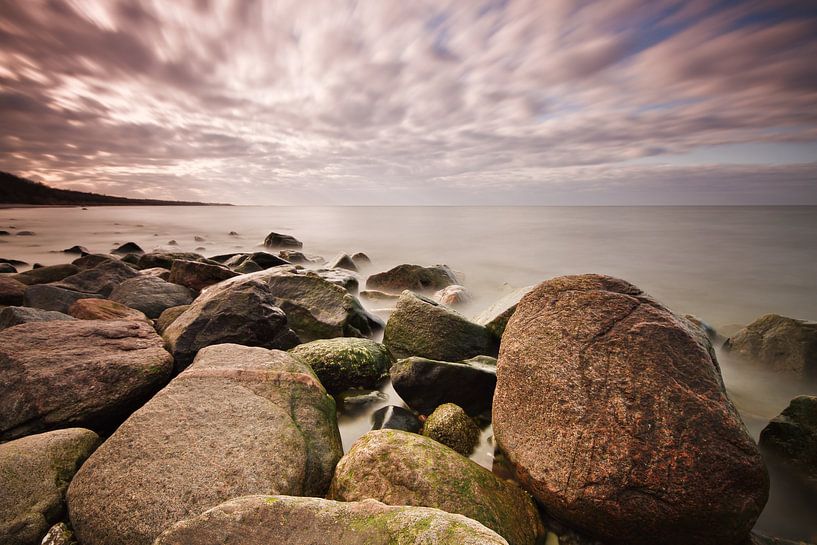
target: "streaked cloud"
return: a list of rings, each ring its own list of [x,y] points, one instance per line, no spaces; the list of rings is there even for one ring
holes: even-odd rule
[[[606,2],[555,0],[426,2],[314,0],[282,1],[223,1],[0,0],[0,168],[60,186],[126,195],[276,204],[521,203],[817,203],[817,163],[798,159],[817,146],[817,10],[802,1],[611,0]],[[775,153],[786,159],[748,160]]]

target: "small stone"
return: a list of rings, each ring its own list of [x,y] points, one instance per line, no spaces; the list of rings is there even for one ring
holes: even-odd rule
[[[127,254],[132,253],[143,254],[144,250],[137,244],[133,242],[128,242],[111,251],[111,253],[116,254]]]
[[[447,446],[465,456],[470,456],[479,441],[480,429],[470,417],[457,405],[449,403],[438,406],[426,420],[423,427],[422,434]]]
[[[400,430],[418,434],[422,427],[422,423],[414,413],[402,407],[391,405],[379,409],[373,413],[371,418],[372,424],[372,430],[389,429]]]

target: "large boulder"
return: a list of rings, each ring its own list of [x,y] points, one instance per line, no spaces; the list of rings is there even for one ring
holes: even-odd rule
[[[165,309],[177,306],[190,304],[194,300],[194,295],[189,288],[165,281],[160,278],[151,276],[139,276],[122,282],[111,294],[110,299],[117,302],[145,313],[150,318],[158,318]]]
[[[48,284],[35,284],[27,287],[23,303],[25,306],[44,310],[61,312],[67,314],[71,306],[78,300],[88,298],[104,298],[101,294],[81,292]]]
[[[26,289],[26,285],[12,278],[4,277],[0,277],[0,306],[17,306],[22,305]]]
[[[56,320],[74,320],[75,318],[67,314],[55,311],[50,311],[20,306],[10,306],[0,310],[0,330],[12,327],[20,324],[32,322],[40,322]]]
[[[190,261],[203,261],[207,260],[200,254],[192,252],[152,252],[143,255],[138,258],[137,265],[139,269],[146,269],[160,267],[170,270],[174,261],[180,259]]]
[[[635,545],[668,544],[734,545],[745,539],[767,500],[769,481],[762,458],[725,391],[715,356],[707,337],[626,281],[599,275],[563,276],[540,284],[521,299],[503,335],[497,371],[498,380],[493,405],[493,433],[520,480],[555,517],[609,543]]]
[[[99,299],[89,298],[77,300],[69,309],[68,313],[75,318],[85,320],[133,320],[151,323],[144,313],[121,304],[107,299]]]
[[[515,311],[517,305],[521,298],[531,290],[535,286],[530,286],[518,289],[507,294],[489,307],[477,315],[474,319],[475,323],[485,326],[497,339],[501,339],[508,321]]]
[[[274,249],[281,248],[303,248],[303,243],[290,235],[271,232],[266,237],[263,244],[265,247]]]
[[[507,545],[507,541],[474,520],[435,509],[406,506],[389,506],[370,499],[359,502],[339,502],[317,498],[304,498],[285,496],[246,496],[228,501],[194,518],[177,523],[158,538],[154,545],[211,545],[217,543],[240,543],[244,545],[269,545],[274,544],[307,545]]]
[[[445,403],[453,403],[461,407],[471,416],[478,416],[490,413],[496,381],[496,366],[475,361],[449,362],[412,357],[397,361],[391,368],[390,373],[394,389],[409,406],[423,414],[429,414],[437,407]]]
[[[161,339],[147,323],[132,321],[96,321],[72,320],[27,323],[0,331],[0,416],[0,440],[11,439],[29,434],[67,426],[80,426],[102,431],[120,422],[166,382],[172,369],[172,358],[163,348]]]
[[[434,440],[415,434],[394,430],[371,431],[358,439],[337,466],[328,497],[339,501],[357,501],[370,498],[392,505],[414,505],[434,508],[463,515],[479,522],[501,535],[512,545],[534,545],[545,535],[535,504],[529,495],[519,487],[494,475],[488,470]]]
[[[817,323],[804,321],[769,313],[759,318],[728,339],[724,345],[724,349],[735,355],[761,364],[768,369],[785,372],[804,379],[817,380]]]
[[[24,284],[29,285],[42,284],[56,282],[81,271],[76,265],[67,264],[56,265],[36,268],[13,275],[13,278]]]
[[[438,265],[427,267],[416,265],[404,264],[394,267],[388,271],[372,275],[367,279],[366,288],[370,290],[377,290],[395,293],[399,293],[405,290],[420,292],[432,293],[451,285],[459,283],[453,271],[444,265]]]
[[[105,262],[114,261],[118,260],[118,258],[111,254],[88,254],[74,260],[71,263],[76,266],[81,270],[91,269]]]
[[[126,280],[138,276],[138,272],[127,264],[117,260],[103,262],[95,267],[81,271],[52,285],[75,291],[86,293],[100,294],[107,297],[117,286]]]
[[[179,259],[174,261],[170,271],[169,282],[181,285],[196,291],[200,291],[206,287],[236,276],[239,274],[226,267],[207,263]]]
[[[65,493],[72,478],[79,467],[97,446],[100,440],[97,434],[87,429],[69,428],[20,438],[0,445],[0,542],[6,545],[38,545],[50,527],[65,515]]]
[[[293,267],[278,267],[244,276],[227,282],[261,281],[268,285],[275,305],[281,308],[288,317],[289,325],[303,342],[326,338],[343,337],[368,337],[383,326],[380,320],[366,312],[358,300],[345,289],[323,278],[312,271],[300,270]]]
[[[277,306],[268,286],[256,279],[239,282],[226,282],[206,290],[183,312],[165,328],[162,334],[168,348],[173,354],[177,370],[183,369],[191,363],[199,350],[210,345],[229,343],[269,348],[288,349],[299,343],[298,338],[289,327],[287,315]]]
[[[458,405],[447,403],[436,408],[428,417],[423,425],[422,434],[449,447],[464,456],[470,456],[479,441],[480,429],[472,419]]]
[[[290,353],[310,365],[326,389],[331,393],[337,393],[350,388],[374,388],[388,373],[393,361],[391,355],[383,345],[368,339],[340,338],[316,340],[291,349]]]
[[[455,311],[430,299],[407,290],[402,293],[394,311],[386,325],[383,342],[396,358],[415,356],[444,361],[458,361],[479,355],[496,355],[498,346],[495,339],[485,328],[474,323]]]
[[[787,408],[770,422],[760,433],[759,444],[760,448],[777,462],[781,462],[803,474],[817,483],[817,396],[798,396],[792,400]]]
[[[203,348],[194,363],[120,426],[80,469],[68,490],[68,505],[72,525],[82,545],[149,545],[164,530],[176,522],[196,515],[228,499],[249,494],[324,495],[342,450],[333,403],[309,367],[281,351],[227,344]]]

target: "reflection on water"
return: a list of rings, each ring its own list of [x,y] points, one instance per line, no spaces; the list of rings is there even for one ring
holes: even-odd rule
[[[366,252],[374,262],[366,273],[381,271],[401,263],[444,264],[461,273],[474,300],[463,312],[473,316],[513,288],[527,286],[558,275],[594,272],[609,274],[629,280],[680,314],[694,314],[722,331],[749,322],[762,314],[775,313],[802,319],[817,319],[817,254],[812,247],[817,236],[817,207],[261,207],[105,207],[95,208],[0,209],[0,229],[13,232],[0,238],[0,257],[51,264],[72,260],[58,251],[77,244],[96,252],[107,252],[119,244],[133,240],[146,250],[197,251],[206,255],[254,250],[270,231],[289,233],[304,241],[304,251],[330,258],[340,252]],[[724,380],[753,437],[798,394],[816,393],[798,382],[750,368],[719,353]],[[817,521],[801,517],[802,500],[783,478],[773,474],[772,498],[757,527],[787,538],[804,538],[817,533]],[[389,400],[378,401],[353,414],[338,416],[345,450],[371,427],[370,414],[386,404],[404,405],[388,382],[382,388]],[[492,455],[489,426],[472,458],[485,467],[491,467]],[[391,303],[362,301],[368,309],[387,314]],[[15,236],[18,230],[34,231],[35,236]]]

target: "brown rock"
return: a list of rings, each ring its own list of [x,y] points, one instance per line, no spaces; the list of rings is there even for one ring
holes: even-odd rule
[[[4,277],[0,277],[0,306],[17,306],[22,305],[26,289],[26,285],[12,278]]]
[[[459,283],[455,275],[446,265],[437,265],[430,267],[425,267],[417,265],[403,264],[384,272],[372,275],[368,279],[365,287],[369,290],[379,290],[387,292],[399,293],[405,290],[433,293],[450,285]]]
[[[169,282],[181,285],[197,291],[211,285],[239,275],[226,267],[200,262],[185,260],[175,260],[172,265],[170,273]]]
[[[172,369],[172,358],[163,348],[161,339],[147,323],[128,321],[97,321],[71,320],[27,323],[0,331],[0,416],[0,440],[10,439],[37,432],[69,426],[83,426],[99,431],[121,422],[126,416],[165,383]]]
[[[498,381],[494,399],[493,421],[496,440],[516,469],[517,477],[554,516],[611,544],[645,545],[664,544],[735,545],[746,538],[768,497],[768,476],[761,457],[724,390],[718,366],[708,340],[697,330],[626,281],[599,275],[561,277],[542,283],[521,299],[503,335],[497,371]]]
[[[791,374],[804,379],[817,380],[817,323],[804,321],[773,314],[768,314],[759,318],[728,339],[723,348],[735,355],[760,364],[769,369]]]
[[[13,278],[27,285],[41,284],[59,281],[67,277],[77,273],[81,270],[77,266],[70,264],[63,264],[54,266],[40,267],[36,267],[30,270],[16,274]]]
[[[140,311],[110,300],[104,299],[80,299],[73,304],[69,309],[68,314],[78,319],[85,320],[132,320],[150,322],[146,315]]]

